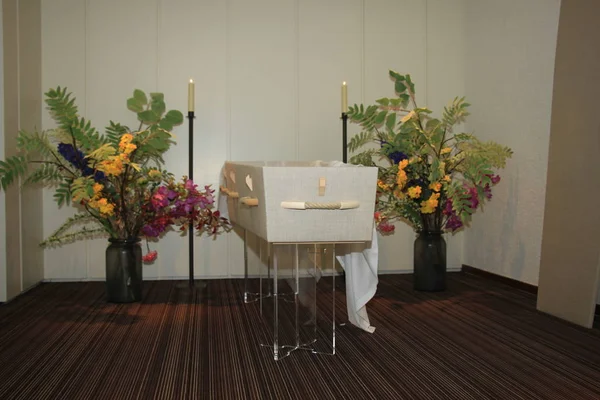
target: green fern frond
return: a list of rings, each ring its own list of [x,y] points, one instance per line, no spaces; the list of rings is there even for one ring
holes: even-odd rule
[[[50,236],[44,241],[40,243],[40,247],[47,248],[60,246],[80,240],[87,239],[93,239],[107,236],[107,232],[102,228],[96,228],[92,229],[86,228],[82,228],[79,232],[67,233],[60,236]]]
[[[42,183],[46,186],[52,186],[57,185],[64,180],[64,176],[56,165],[48,163],[44,163],[30,174],[27,178],[23,184],[26,185],[31,184]]]
[[[448,106],[444,107],[443,116],[442,120],[447,131],[451,132],[454,125],[464,122],[466,119],[466,117],[470,115],[467,109],[471,104],[465,102],[465,97],[460,98],[456,97]]]
[[[56,147],[51,144],[48,134],[50,131],[34,132],[30,133],[22,130],[18,132],[17,141],[17,148],[25,154],[35,153],[44,160],[50,159],[56,155],[55,151]]]
[[[91,150],[96,148],[102,143],[102,139],[100,135],[91,125],[91,123],[78,115],[78,109],[75,103],[75,97],[71,98],[71,93],[67,93],[67,88],[62,89],[59,87],[56,89],[52,89],[45,93],[46,99],[45,101],[48,107],[50,114],[61,130],[70,134],[75,141],[77,146],[86,154]]]
[[[59,236],[75,226],[89,223],[98,224],[97,220],[91,215],[86,213],[79,213],[70,217],[58,228],[49,236]]]
[[[374,149],[370,149],[355,155],[350,158],[350,164],[368,166],[376,166],[375,162],[373,160],[373,156],[379,153]]]
[[[374,140],[374,134],[371,132],[363,131],[356,135],[351,138],[347,146],[347,147],[350,152],[354,152],[361,147],[366,145]]]
[[[18,155],[7,158],[4,162],[0,160],[0,187],[4,190],[16,180],[20,177],[26,174],[28,165],[28,161],[26,157],[22,155]]]
[[[71,191],[70,187],[73,180],[72,178],[67,178],[59,184],[53,196],[59,207],[65,204],[69,206],[71,199]]]
[[[122,135],[130,131],[128,127],[112,121],[111,120],[109,126],[105,128],[105,134],[104,138],[106,142],[112,145],[117,148],[120,141]]]

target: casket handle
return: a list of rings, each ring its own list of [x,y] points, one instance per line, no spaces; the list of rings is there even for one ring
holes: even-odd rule
[[[291,202],[283,201],[281,203],[281,207],[287,209],[306,210],[310,209],[331,210],[337,210],[354,209],[359,208],[360,202],[356,201],[352,201],[330,202],[326,203],[310,202]]]
[[[227,188],[223,186],[220,186],[220,191],[224,193],[225,195],[230,197],[233,198],[239,198],[239,193],[237,192],[231,191]]]
[[[241,203],[245,205],[250,207],[254,207],[258,206],[259,203],[258,198],[246,197],[242,197],[240,200]]]

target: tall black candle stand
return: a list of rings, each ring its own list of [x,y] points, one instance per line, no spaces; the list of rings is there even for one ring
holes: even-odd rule
[[[343,112],[342,112],[341,116],[342,122],[342,147],[343,145],[342,154],[342,161],[347,164],[347,123],[348,117],[347,113]]]
[[[193,222],[190,222],[188,235],[189,241],[189,283],[190,287],[194,287],[194,227]],[[193,139],[194,111],[188,111],[189,131],[189,174],[188,178],[193,181]]]

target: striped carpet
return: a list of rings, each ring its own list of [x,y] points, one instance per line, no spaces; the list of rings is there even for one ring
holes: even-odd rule
[[[212,280],[204,290],[191,295],[177,287],[175,281],[146,281],[143,303],[122,305],[106,304],[102,282],[43,284],[10,303],[0,306],[0,399],[415,399],[600,399],[600,331],[583,329],[537,312],[533,295],[479,277],[457,273],[449,275],[449,289],[442,293],[422,293],[411,290],[411,275],[381,275],[377,296],[369,305],[369,315],[377,332],[369,334],[347,325],[337,327],[337,356],[327,356],[298,351],[275,363],[269,350],[257,345],[265,328],[260,322],[256,306],[241,303],[242,280]],[[338,278],[336,320],[342,324],[346,318],[343,282]]]

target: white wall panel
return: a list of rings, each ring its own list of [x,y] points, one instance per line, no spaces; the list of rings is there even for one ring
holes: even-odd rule
[[[296,83],[297,65],[297,45],[296,30],[297,12],[296,3],[292,0],[261,0],[250,2],[242,0],[231,0],[228,4],[228,18],[227,27],[228,51],[227,64],[229,105],[229,126],[230,138],[228,158],[232,160],[294,160],[297,156],[296,127],[297,121],[297,87]],[[243,255],[240,234],[238,229],[229,235],[229,274],[238,275],[243,274]]]
[[[235,160],[294,160],[297,155],[296,150],[295,127],[297,115],[296,99],[297,95],[295,82],[297,46],[295,32],[296,10],[294,0],[259,0],[250,2],[243,0],[230,0],[228,12],[228,35],[229,44],[228,69],[231,116],[231,145],[230,159]]]
[[[132,129],[137,129],[138,125],[135,114],[127,109],[126,101],[136,87],[150,93],[158,90],[158,2],[146,0],[105,0],[105,1],[87,1],[86,26],[86,93],[87,115],[99,129],[107,126],[110,120],[117,121],[127,125]],[[91,277],[104,277],[104,253],[108,243],[105,239],[91,240],[88,245],[88,269]]]
[[[219,170],[224,160],[329,160],[341,158],[340,83],[348,81],[349,103],[369,103],[380,97],[395,95],[387,74],[389,69],[411,74],[416,84],[419,102],[437,111],[452,97],[465,94],[465,18],[464,1],[359,0],[322,2],[314,0],[254,1],[132,0],[122,1],[60,0],[43,2],[43,88],[64,84],[74,90],[84,113],[98,128],[102,128],[112,119],[137,127],[134,114],[126,109],[125,102],[134,88],[164,92],[168,108],[187,111],[187,83],[190,78],[196,81],[194,145],[194,181],[218,186]],[[99,239],[46,252],[46,278],[103,278],[106,239]],[[195,238],[196,276],[240,276],[243,272],[241,232],[232,232],[214,241],[208,238]],[[146,278],[186,277],[188,272],[188,239],[172,232],[151,248],[160,251],[157,263],[145,267]],[[405,224],[398,224],[397,233],[380,241],[380,270],[412,270],[412,248],[415,234]],[[166,167],[176,175],[186,174],[188,166],[188,120],[175,130],[177,143],[166,156]],[[68,209],[57,212],[49,192],[44,199],[44,226],[46,235],[71,213]],[[449,238],[449,266],[454,267],[460,262],[462,237]],[[358,127],[349,125],[350,136],[358,131]],[[50,122],[45,114],[44,126]]]
[[[364,41],[364,104],[373,104],[376,99],[383,97],[395,97],[393,82],[389,79],[389,69],[394,70],[402,74],[410,74],[415,83],[418,100],[425,106],[427,89],[426,68],[427,25],[426,2],[406,0],[378,0],[365,2]],[[395,235],[381,237],[380,243],[380,258],[379,267],[380,271],[391,270],[412,270],[413,246],[415,235],[411,227],[402,223],[397,223]]]
[[[465,231],[465,263],[501,275],[535,285],[538,283],[545,198],[555,54],[560,0],[543,0],[491,2],[468,0],[465,16],[466,36],[466,94],[472,105],[467,127],[484,140],[494,140],[512,148],[515,154],[501,173],[502,181],[494,188],[493,199],[485,207],[485,211],[474,215],[472,226]]]
[[[466,63],[465,54],[466,28],[465,19],[466,7],[465,0],[427,0],[427,35],[426,58],[427,62],[426,79],[426,104],[438,118],[442,116],[443,108],[447,105],[456,97],[466,96],[465,69]],[[447,245],[447,267],[455,269],[461,268],[463,255],[464,231],[453,234],[445,234]],[[465,131],[465,126],[457,126],[455,132]]]
[[[299,1],[298,32],[298,107],[299,113],[297,138],[299,160],[342,160],[341,91],[341,82],[346,81],[348,85],[348,103],[352,104],[360,102],[362,82],[363,20],[363,0],[344,0],[326,1],[310,0]]]
[[[159,67],[158,82],[159,90],[164,93],[169,107],[181,110],[187,117],[187,85],[190,78],[195,81],[195,113],[193,142],[194,166],[194,181],[201,185],[210,184],[218,191],[218,180],[221,167],[227,158],[228,128],[227,85],[227,3],[223,1],[162,0],[159,9],[159,36],[158,57]],[[151,276],[153,269],[158,268],[153,275],[161,277],[185,276],[189,275],[188,248],[188,236],[181,237],[178,233],[170,233],[158,243],[159,258],[155,264],[146,266],[146,276]],[[228,276],[228,253],[227,249],[228,235],[222,235],[216,240],[195,237],[194,242],[194,271],[196,276]],[[175,130],[177,144],[166,155],[165,160],[170,171],[177,176],[188,175],[189,167],[189,120],[185,118],[184,124]]]
[[[59,0],[51,2],[42,1],[42,36],[43,40],[42,53],[42,88],[44,92],[59,86],[68,88],[76,98],[76,102],[82,115],[86,116],[86,72],[85,67],[86,7],[85,2],[78,0]],[[45,250],[45,279],[80,279],[87,278],[86,259],[86,244],[79,241],[71,244]],[[43,206],[44,224],[44,238],[48,237],[51,233],[62,225],[67,218],[75,214],[76,208],[69,206],[58,207],[52,196],[56,192],[52,189],[45,189]],[[42,129],[52,129],[56,125],[46,110],[44,102],[44,110],[42,114]],[[65,19],[71,22],[64,24]]]

